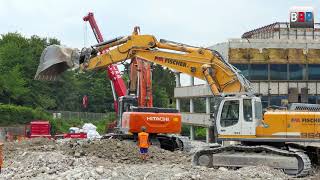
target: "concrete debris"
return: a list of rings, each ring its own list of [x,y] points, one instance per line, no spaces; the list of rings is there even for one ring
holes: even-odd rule
[[[118,163],[133,164],[139,164],[144,163],[140,158],[139,150],[137,146],[134,142],[128,141],[122,141],[115,139],[105,139],[101,140],[72,140],[63,142],[57,149],[62,151],[66,155],[70,155],[75,157],[86,156],[92,157],[93,156],[107,160],[111,162]],[[149,154],[148,163],[171,163],[179,164],[184,163],[188,164],[192,162],[186,154],[181,153],[175,153],[161,149],[157,147],[151,146],[149,150]]]
[[[216,143],[207,143],[199,141],[190,141],[190,144],[191,148],[189,153],[192,154],[199,150],[211,147],[219,147],[220,145]]]
[[[228,169],[224,167],[219,167],[218,170],[223,171],[228,171]]]
[[[267,167],[262,166],[256,167],[247,167],[235,170],[234,169],[218,168],[195,167],[191,165],[191,155],[181,152],[171,152],[160,149],[156,147],[150,147],[150,158],[145,162],[139,159],[139,152],[134,142],[122,141],[112,139],[106,140],[62,140],[56,141],[44,139],[38,139],[20,143],[6,143],[4,147],[5,162],[0,179],[56,179],[60,180],[83,179],[159,179],[174,179],[172,180],[199,179],[289,179],[283,172]]]

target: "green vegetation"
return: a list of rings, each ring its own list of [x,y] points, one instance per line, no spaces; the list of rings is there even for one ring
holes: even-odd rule
[[[39,108],[34,109],[27,107],[11,105],[4,105],[0,104],[0,125],[4,125],[4,126],[21,124],[24,125],[28,124],[31,120],[49,120],[52,128],[52,134],[68,132],[70,127],[77,127],[81,128],[85,123],[92,123],[97,127],[97,131],[102,134],[105,133],[105,129],[107,124],[115,120],[115,113],[109,113],[105,119],[99,120],[95,120],[91,121],[82,119],[74,119],[70,120],[62,119],[52,119],[49,113],[46,112]]]
[[[60,44],[59,40],[52,38],[42,38],[35,35],[29,38],[25,37],[18,33],[9,33],[1,35],[0,40],[0,104],[4,104],[0,106],[0,125],[6,125],[19,123],[24,124],[35,119],[50,119],[48,114],[44,113],[47,110],[82,111],[101,113],[107,113],[114,112],[112,91],[107,75],[106,71],[89,72],[83,73],[69,71],[63,74],[58,80],[53,82],[43,81],[37,81],[33,79],[37,69],[42,51],[48,46],[54,44]],[[153,66],[153,86],[154,106],[163,107],[175,107],[173,99],[174,75],[169,69],[165,69],[158,65]],[[57,131],[65,132],[71,125],[84,123],[78,120],[72,121],[54,122],[52,119],[52,124],[57,124]],[[82,96],[87,95],[89,99],[89,104],[87,109],[82,109]],[[99,132],[104,130],[105,122],[96,121]],[[125,71],[123,75],[126,81],[128,78],[128,71]]]
[[[58,81],[50,82],[33,80],[35,74],[38,66],[40,57],[43,49],[49,45],[61,43],[57,39],[47,38],[41,38],[37,36],[33,36],[27,38],[18,33],[10,33],[1,35],[0,42],[0,103],[5,104],[12,104],[34,108],[40,108],[48,110],[83,111],[104,113],[107,112],[113,112],[113,98],[110,83],[107,77],[106,71],[88,72],[84,73],[72,72],[66,72],[60,77]],[[174,79],[174,74],[169,70],[157,65],[153,71],[153,89],[155,106],[164,107],[172,106]],[[82,96],[87,95],[89,99],[89,104],[88,109],[82,109]],[[125,71],[124,77],[127,77],[127,71]]]
[[[202,139],[202,140],[206,138],[206,129],[202,127],[195,127],[195,133],[196,139]],[[181,135],[185,136],[189,136],[190,134],[190,126],[186,125],[182,125],[182,128]]]
[[[202,127],[196,127],[195,130],[196,137],[200,139],[205,139],[206,135],[206,129]]]
[[[26,124],[28,123],[32,120],[39,119],[49,119],[49,114],[48,114],[39,108],[35,109],[34,109],[27,107],[11,105],[0,105],[0,125],[7,125]]]
[[[152,74],[153,98],[154,106],[157,107],[166,107],[175,108],[174,94],[175,80],[175,76],[173,72],[167,68],[165,70],[162,66],[158,65],[154,65],[153,68]]]

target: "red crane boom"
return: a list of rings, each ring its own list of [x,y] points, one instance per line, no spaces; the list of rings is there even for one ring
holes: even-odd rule
[[[114,106],[116,113],[118,110],[117,96],[118,97],[125,96],[126,94],[127,89],[125,83],[120,74],[120,72],[117,66],[118,65],[109,65],[107,68],[107,73],[111,83],[112,90],[114,101]],[[87,16],[83,17],[84,22],[85,21],[88,21],[92,29],[96,39],[98,43],[102,42],[104,41],[102,35],[96,22],[94,16],[92,12],[89,12]],[[109,49],[105,49],[99,53],[105,53],[103,52],[108,50]]]

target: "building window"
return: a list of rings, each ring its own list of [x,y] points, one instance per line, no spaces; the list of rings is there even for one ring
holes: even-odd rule
[[[300,64],[289,64],[289,79],[292,80],[304,80],[306,79],[305,66],[306,65]]]
[[[308,103],[313,104],[317,104],[317,96],[308,96]]]
[[[229,101],[225,101],[223,107],[221,115],[221,119],[220,123],[222,127],[228,127],[237,124],[239,120],[239,100],[231,100]]]
[[[241,74],[247,78],[249,77],[249,65],[247,64],[233,64],[235,67],[241,71]]]
[[[288,97],[286,96],[271,96],[270,99],[270,105],[281,106],[285,106],[289,103],[287,103],[288,101]]]
[[[258,120],[262,120],[263,119],[262,114],[263,114],[262,111],[262,105],[260,101],[254,101],[255,113],[255,119]]]
[[[261,99],[262,106],[263,108],[267,108],[269,105],[268,101],[269,103],[269,99],[268,96],[262,96]]]
[[[268,65],[266,64],[251,64],[250,67],[250,79],[253,80],[268,80]]]
[[[320,64],[309,64],[308,67],[308,76],[309,80],[320,80]]]
[[[270,64],[270,80],[287,80],[287,64]]]

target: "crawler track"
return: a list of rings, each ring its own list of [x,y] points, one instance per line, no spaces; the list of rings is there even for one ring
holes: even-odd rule
[[[235,145],[230,146],[222,147],[201,150],[195,153],[192,161],[194,165],[200,166],[215,167],[219,166],[232,167],[242,167],[254,165],[264,165],[273,167],[278,169],[282,169],[286,174],[297,177],[303,177],[308,175],[311,169],[311,162],[308,156],[304,152],[299,149],[293,149],[285,150],[270,146],[260,145],[262,146],[253,146]]]

